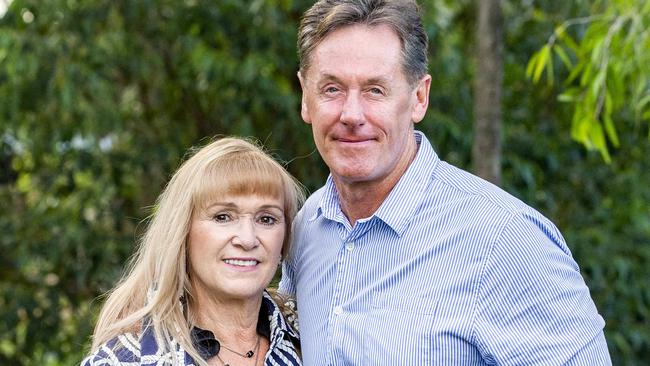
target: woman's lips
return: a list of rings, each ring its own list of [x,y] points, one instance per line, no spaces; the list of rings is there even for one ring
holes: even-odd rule
[[[228,266],[234,269],[241,270],[250,270],[255,269],[260,262],[253,258],[227,258],[223,260]]]

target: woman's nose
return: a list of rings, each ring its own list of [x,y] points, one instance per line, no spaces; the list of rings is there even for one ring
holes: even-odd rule
[[[240,246],[247,250],[253,249],[259,245],[259,242],[256,234],[256,230],[255,226],[254,219],[250,217],[240,217],[234,234],[233,240],[233,244]]]

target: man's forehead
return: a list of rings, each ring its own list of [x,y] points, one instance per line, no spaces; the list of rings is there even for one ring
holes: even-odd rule
[[[401,41],[396,32],[389,26],[384,24],[374,25],[356,24],[346,26],[333,30],[322,39],[314,48],[314,53],[326,54],[341,51],[350,53],[364,46],[380,46],[373,49],[387,53],[393,51],[401,52]]]
[[[392,29],[387,26],[377,26],[371,27],[363,25],[345,27],[337,30],[326,37],[314,50],[311,56],[311,61],[307,73],[309,77],[318,80],[330,80],[343,79],[351,77],[361,77],[366,80],[381,81],[387,81],[394,78],[401,69],[402,54],[400,41],[394,33]]]

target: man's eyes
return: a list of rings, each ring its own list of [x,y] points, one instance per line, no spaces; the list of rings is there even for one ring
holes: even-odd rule
[[[378,87],[373,87],[366,89],[366,92],[373,95],[385,95],[385,94],[384,90]],[[334,94],[340,92],[340,88],[333,86],[328,86],[323,89],[324,93],[327,94]]]
[[[334,93],[338,92],[340,90],[336,87],[332,86],[329,86],[324,89],[325,93],[331,94]]]

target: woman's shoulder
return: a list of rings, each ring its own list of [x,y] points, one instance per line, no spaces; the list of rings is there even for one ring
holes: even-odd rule
[[[296,302],[294,298],[288,295],[284,294],[273,288],[270,288],[265,291],[264,296],[267,303],[267,308],[269,315],[272,320],[272,327],[279,327],[298,339],[299,337],[299,328]],[[273,319],[277,320],[274,323]]]
[[[300,348],[295,299],[278,293],[272,289],[264,294],[266,306],[268,313],[268,335],[272,345],[271,349],[267,357],[267,364],[290,365],[301,365]]]
[[[125,333],[110,340],[99,346],[94,352],[89,355],[81,362],[81,366],[118,365],[122,365],[132,363],[138,364],[140,362],[141,350],[141,343],[138,335],[131,333]]]

